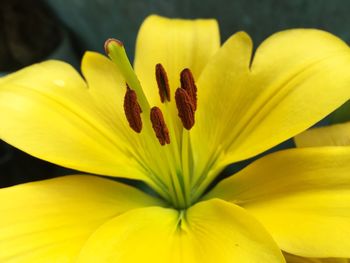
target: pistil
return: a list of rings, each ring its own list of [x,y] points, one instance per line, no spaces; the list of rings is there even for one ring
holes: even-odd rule
[[[121,73],[124,77],[126,82],[136,93],[140,104],[142,108],[146,111],[150,110],[150,106],[146,97],[143,91],[140,83],[133,69],[125,51],[124,46],[122,42],[116,39],[108,39],[105,43],[104,47],[106,53],[110,58],[118,67]]]

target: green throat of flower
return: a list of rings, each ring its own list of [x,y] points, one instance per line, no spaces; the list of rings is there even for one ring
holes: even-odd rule
[[[143,150],[135,157],[140,164],[144,167],[152,182],[150,186],[173,206],[179,209],[183,209],[189,207],[200,198],[206,188],[201,186],[201,180],[191,181],[194,163],[194,159],[191,147],[190,136],[190,131],[195,123],[195,114],[197,107],[197,89],[193,75],[188,68],[183,69],[179,74],[180,83],[181,87],[177,88],[175,92],[175,105],[171,100],[171,95],[167,73],[162,64],[159,63],[155,65],[155,77],[158,88],[161,106],[157,107],[150,104],[130,63],[122,43],[114,39],[108,39],[105,44],[105,48],[106,52],[110,58],[117,66],[119,70],[124,77],[126,82],[126,91],[124,99],[124,110],[126,118],[131,129],[142,136],[142,146]]]

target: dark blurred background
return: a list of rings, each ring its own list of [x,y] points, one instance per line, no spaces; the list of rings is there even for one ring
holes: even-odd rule
[[[216,18],[219,22],[223,41],[236,31],[243,30],[251,34],[256,46],[265,38],[274,32],[289,28],[312,27],[326,30],[340,37],[350,43],[350,1],[346,0],[247,0],[203,0],[199,1],[183,0],[45,0],[0,0],[0,76],[5,75],[27,65],[43,60],[53,58],[64,60],[79,68],[80,59],[85,50],[93,50],[102,52],[104,41],[111,36],[123,41],[131,58],[133,54],[136,36],[139,27],[144,18],[153,13],[170,17],[193,18]],[[38,180],[66,174],[71,171],[34,158],[0,141],[0,187],[4,187],[25,182]],[[288,147],[292,144],[286,143],[280,147]]]

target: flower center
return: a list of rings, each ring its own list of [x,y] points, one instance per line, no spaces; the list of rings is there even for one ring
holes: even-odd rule
[[[194,159],[190,139],[190,131],[195,123],[195,114],[197,107],[197,89],[193,75],[190,69],[186,68],[179,73],[180,85],[175,92],[175,104],[171,103],[171,92],[167,73],[163,65],[159,63],[155,65],[155,77],[158,89],[161,105],[159,106],[151,106],[144,93],[140,83],[128,59],[121,41],[110,39],[106,41],[105,48],[106,52],[111,59],[118,67],[126,82],[126,91],[124,99],[124,109],[125,115],[131,129],[139,134],[142,147],[139,152],[135,148],[135,157],[152,180],[150,186],[171,203],[175,208],[183,209],[189,206],[198,199],[198,195],[194,191],[198,185],[198,182],[192,181],[194,170]],[[176,111],[180,121],[176,116]]]

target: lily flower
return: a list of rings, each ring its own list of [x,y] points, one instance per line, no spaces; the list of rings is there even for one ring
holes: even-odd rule
[[[57,61],[48,61],[25,68],[0,80],[0,138],[30,154],[48,161],[94,175],[79,174],[5,188],[0,191],[0,261],[5,262],[185,262],[285,262],[282,251],[304,257],[350,257],[350,147],[324,147],[291,149],[267,155],[212,187],[212,183],[226,166],[255,156],[307,129],[347,101],[350,96],[350,49],[343,41],[328,33],[313,29],[288,30],[275,34],[263,42],[252,56],[252,41],[246,33],[238,32],[221,45],[216,20],[182,20],[150,16],[144,21],[138,34],[134,67],[130,64],[121,41],[107,40],[105,47],[110,58],[88,51],[82,59],[82,77],[68,64]],[[128,185],[105,178],[116,177],[142,181],[154,190],[153,195]]]

